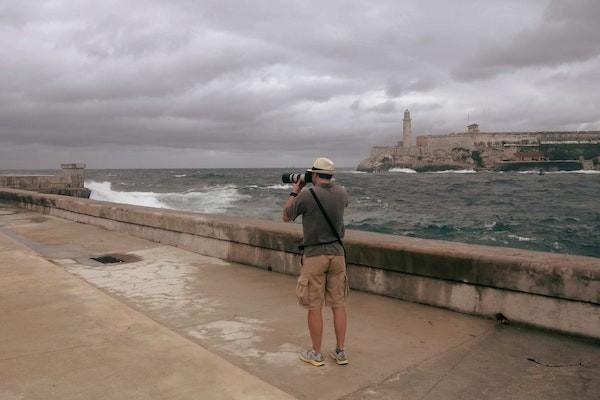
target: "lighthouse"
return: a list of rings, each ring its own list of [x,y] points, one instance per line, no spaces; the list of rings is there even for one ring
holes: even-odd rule
[[[412,130],[410,114],[409,110],[408,109],[404,111],[403,128],[403,139],[402,143],[404,148],[408,148],[412,146]]]

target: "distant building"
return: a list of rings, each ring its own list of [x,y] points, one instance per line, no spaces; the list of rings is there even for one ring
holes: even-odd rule
[[[546,159],[544,153],[537,151],[519,151],[521,152],[517,152],[513,155],[515,160],[524,161],[537,161]]]
[[[450,133],[443,135],[422,135],[417,137],[417,147],[437,149],[450,149],[458,147],[482,150],[492,148],[503,149],[508,146],[514,146],[519,147],[528,146],[535,146],[555,144],[582,144],[591,145],[600,143],[600,131],[548,131],[526,132],[481,132],[478,124],[472,124],[467,127],[467,132]]]
[[[514,163],[541,163],[549,168],[574,168],[578,165],[563,165],[559,163],[579,164],[589,169],[600,169],[600,131],[545,131],[523,132],[481,132],[478,124],[469,124],[466,131],[441,135],[418,135],[414,146],[410,112],[406,109],[404,113],[402,139],[396,146],[376,146],[372,148],[369,157],[359,164],[358,169],[365,171],[384,171],[393,168],[410,168],[420,171],[474,168],[495,169],[506,167],[505,163],[509,163],[511,168]]]
[[[413,141],[412,136],[412,130],[410,114],[409,110],[408,109],[404,111],[403,128],[403,134],[402,147],[407,148],[413,147],[412,146]]]
[[[475,123],[474,124],[468,125],[467,128],[467,132],[470,133],[480,133],[479,125]]]

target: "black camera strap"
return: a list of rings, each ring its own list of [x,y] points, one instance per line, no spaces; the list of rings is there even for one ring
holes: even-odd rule
[[[314,188],[310,188],[310,192],[315,200],[319,208],[330,228],[337,240],[335,241],[339,242],[342,247],[344,251],[344,258],[346,255],[346,251],[344,245],[340,236],[334,226],[325,210],[316,194],[313,189]]]

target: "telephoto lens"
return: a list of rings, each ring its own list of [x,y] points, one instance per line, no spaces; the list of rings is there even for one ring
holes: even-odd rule
[[[290,183],[294,184],[300,181],[307,183],[311,183],[312,181],[312,175],[309,173],[302,174],[294,173],[287,173],[282,175],[282,182],[285,183]]]

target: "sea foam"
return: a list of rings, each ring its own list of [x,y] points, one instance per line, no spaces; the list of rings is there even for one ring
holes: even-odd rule
[[[542,171],[541,174],[551,174],[549,175],[556,174],[589,174],[591,175],[600,174],[600,170],[586,170],[580,169],[582,170],[562,171]],[[540,170],[526,170],[522,171],[517,171],[518,173],[523,174],[540,174]]]
[[[513,239],[517,239],[519,241],[533,241],[536,239],[534,238],[525,237],[521,236],[512,234],[509,234],[508,237]]]
[[[412,169],[408,168],[393,168],[389,170],[389,172],[393,172],[408,173],[416,173],[416,171]]]
[[[432,173],[443,174],[447,173],[464,174],[476,173],[476,171],[471,169],[464,169],[462,170],[450,170],[434,171],[430,172]]]
[[[275,184],[273,185],[269,185],[264,188],[268,189],[283,190],[287,190],[292,188],[292,185],[288,184]]]
[[[566,171],[562,171],[550,172],[553,173],[567,173],[586,174],[600,174],[600,170],[585,170],[581,169],[583,170]]]
[[[250,196],[240,194],[235,186],[232,185],[209,187],[202,191],[189,191],[185,193],[130,192],[113,190],[110,182],[104,182],[86,181],[85,186],[91,190],[90,199],[126,204],[169,209],[207,213],[222,213],[235,206],[236,202]]]

